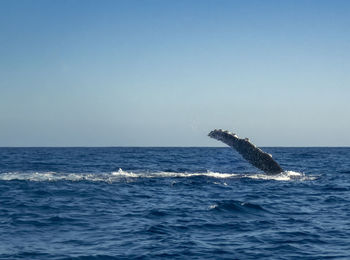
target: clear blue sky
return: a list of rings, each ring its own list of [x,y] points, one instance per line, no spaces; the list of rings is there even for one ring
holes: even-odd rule
[[[214,128],[230,129],[262,146],[350,146],[350,1],[294,0],[289,1],[153,0],[96,1],[0,0],[0,146],[221,146],[218,142],[207,137],[207,133]]]

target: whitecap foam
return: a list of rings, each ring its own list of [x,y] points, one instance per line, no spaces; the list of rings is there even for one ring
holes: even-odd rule
[[[277,175],[255,174],[222,173],[209,171],[200,173],[174,172],[130,172],[119,169],[118,171],[109,173],[67,173],[45,172],[16,172],[0,173],[0,180],[5,181],[17,180],[34,181],[81,181],[104,182],[111,183],[127,179],[128,180],[136,178],[180,178],[201,177],[206,177],[218,179],[239,178],[246,178],[268,180],[284,181],[299,180],[313,180],[317,178],[313,176],[307,176],[302,173],[291,171],[286,171]],[[228,185],[225,181],[224,186]]]
[[[124,171],[121,169],[120,169],[116,172],[112,172],[111,174],[112,176],[121,177],[130,177],[128,178],[143,177],[139,175],[131,172]]]
[[[229,173],[223,173],[213,172],[209,171],[201,173],[197,173],[177,172],[163,172],[143,173],[135,173],[124,171],[120,168],[118,172],[112,172],[113,176],[137,178],[141,177],[144,178],[172,178],[176,177],[183,178],[190,177],[203,176],[215,178],[230,178],[238,175],[239,174]]]
[[[308,176],[303,173],[292,171],[285,171],[281,173],[274,175],[258,174],[244,175],[244,177],[254,179],[270,180],[281,181],[286,181],[297,180],[301,181],[308,180],[314,180],[317,178],[314,176]]]
[[[74,181],[80,181],[84,180],[91,181],[108,181],[108,175],[104,174],[100,174],[66,173],[44,172],[10,172],[8,173],[4,173],[0,174],[0,180],[6,181],[17,180],[35,181],[39,182],[44,181],[59,181],[63,180]]]
[[[208,207],[209,210],[217,208],[219,206],[217,204],[213,204]]]
[[[228,178],[232,177],[237,176],[237,174],[233,174],[213,172],[196,173],[176,172],[156,172],[140,173],[130,172],[119,169],[118,171],[109,173],[67,173],[45,172],[16,172],[0,173],[0,180],[7,181],[15,180],[38,181],[82,181],[105,182],[109,182],[120,181],[121,179],[142,178],[183,178],[200,176],[204,176],[214,178]]]

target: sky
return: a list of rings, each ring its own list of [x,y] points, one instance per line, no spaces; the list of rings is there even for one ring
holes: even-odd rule
[[[110,0],[59,0],[0,0],[0,146],[221,146],[222,144],[208,137],[208,132],[216,128],[227,129],[251,140],[259,146],[350,146],[350,1],[328,0],[253,1],[217,0]]]

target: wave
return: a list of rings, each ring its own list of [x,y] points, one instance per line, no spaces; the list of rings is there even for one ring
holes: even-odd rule
[[[248,212],[246,213],[253,212],[269,212],[266,210],[261,206],[260,205],[247,202],[243,202],[235,200],[224,200],[219,202],[218,202],[209,206],[208,208],[209,210],[224,211],[229,211]]]
[[[148,172],[144,173],[136,172],[130,172],[119,169],[118,171],[107,173],[68,173],[46,172],[9,172],[0,174],[0,181],[10,181],[14,180],[33,181],[41,182],[48,181],[80,181],[103,182],[111,183],[126,179],[141,178],[180,178],[203,177],[207,177],[217,179],[246,178],[264,180],[286,181],[297,180],[313,180],[317,178],[314,176],[308,176],[302,173],[291,171],[286,171],[276,175],[254,174],[222,173],[209,171],[200,173],[174,172]]]

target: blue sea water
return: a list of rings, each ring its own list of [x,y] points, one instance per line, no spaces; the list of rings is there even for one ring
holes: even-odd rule
[[[286,171],[276,176],[267,176],[243,160],[240,155],[230,148],[111,148],[0,148],[0,259],[202,259],[350,259],[350,148],[264,148],[264,152],[270,152]]]

